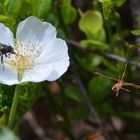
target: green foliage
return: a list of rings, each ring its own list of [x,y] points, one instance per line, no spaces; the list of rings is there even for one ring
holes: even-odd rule
[[[63,21],[65,25],[69,24],[73,22],[74,22],[75,18],[76,20],[77,14],[77,13],[74,7],[72,6],[71,5],[71,0],[63,0],[61,5],[60,6],[60,10]]]
[[[103,13],[106,20],[107,19],[108,19],[111,12],[112,7],[113,5],[111,0],[100,0],[98,1],[102,2]]]
[[[77,87],[73,85],[69,85],[66,89],[66,91],[65,91],[67,96],[77,102],[82,103],[83,103],[83,97],[82,97],[80,92],[78,88]]]
[[[86,58],[82,58],[78,56],[76,57],[78,62],[81,66],[83,68],[89,71],[93,71],[93,69],[100,65],[103,59],[102,57],[91,53],[89,54],[88,55]]]
[[[90,101],[91,101],[93,106],[101,115],[105,115],[109,117],[113,115],[121,117],[126,121],[128,120],[138,122],[140,121],[140,115],[137,108],[134,113],[135,105],[135,99],[139,99],[139,94],[135,97],[136,90],[131,91],[126,97],[122,96],[127,93],[121,89],[120,96],[116,99],[111,93],[112,82],[107,77],[106,79],[100,76],[96,77],[94,74],[95,71],[99,71],[102,73],[108,73],[109,76],[118,77],[123,73],[122,63],[124,63],[125,59],[128,59],[129,64],[124,76],[125,82],[137,83],[140,77],[137,68],[139,60],[138,54],[140,46],[139,44],[132,44],[132,40],[127,40],[131,37],[129,28],[125,29],[122,27],[118,8],[128,1],[124,0],[94,0],[94,4],[92,8],[88,9],[87,7],[92,5],[87,5],[82,8],[82,6],[76,7],[75,1],[67,0],[56,1],[50,0],[0,0],[0,22],[8,26],[15,34],[18,23],[27,17],[32,15],[37,17],[44,21],[47,21],[53,24],[57,29],[59,37],[70,40],[77,41],[76,43],[69,44],[69,53],[77,68],[77,73]],[[88,105],[85,104],[85,99],[82,95],[82,90],[75,84],[76,80],[73,70],[75,66],[71,64],[69,72],[60,80],[63,86],[59,89],[59,93],[55,94],[47,88],[42,87],[43,83],[36,84],[32,83],[21,85],[21,87],[15,121],[15,127],[16,129],[24,113],[30,108],[31,108],[35,101],[38,97],[38,93],[44,93],[47,101],[50,104],[51,108],[55,115],[60,115],[64,120],[61,125],[62,125],[63,129],[68,136],[70,140],[72,140],[73,136],[71,130],[70,123],[73,119],[77,121],[83,119],[87,119],[91,115],[88,109]],[[0,85],[0,110],[2,113],[0,120],[0,127],[4,127],[7,124],[13,97],[14,96],[15,86],[10,86]],[[0,132],[0,140],[16,140],[17,138],[13,136],[10,131],[5,129]],[[140,15],[138,18],[138,26],[135,30],[131,31],[132,35],[140,36]],[[130,55],[127,55],[128,47],[130,52]],[[79,16],[77,16],[77,11],[79,11]],[[129,97],[131,99],[126,102]],[[39,86],[42,89],[38,90]],[[83,1],[79,2],[83,4]],[[130,109],[127,112],[126,109]],[[45,82],[46,85],[49,84]],[[121,65],[121,68],[118,66]],[[122,110],[122,112],[118,111]]]
[[[6,126],[5,124],[7,123],[7,119],[9,119],[7,117],[9,116],[5,116],[7,115],[3,113],[3,114],[0,119],[0,129]]]
[[[100,32],[103,26],[103,23],[101,13],[97,11],[89,11],[91,10],[88,11],[82,15],[82,16],[79,22],[79,28],[85,33],[87,37],[91,39],[95,37],[94,36]]]
[[[0,111],[4,113],[7,113],[10,109],[11,104],[13,96],[14,90],[15,89],[14,86],[6,88],[8,87],[4,85],[1,85],[0,88]]]
[[[42,18],[43,17],[47,16],[49,13],[51,9],[52,1],[53,0],[41,0],[41,2],[39,6],[38,13],[38,17]]]
[[[139,122],[140,120],[140,113],[137,113],[133,112],[133,113],[128,111],[124,111],[124,112],[119,113],[119,115],[127,119],[128,120]]]
[[[33,104],[37,98],[38,96],[38,87],[37,85],[32,83],[27,83],[29,84],[21,85],[21,87],[19,95],[19,103],[16,114],[16,120],[18,123],[21,117]]]
[[[7,5],[8,2],[8,5],[7,14],[15,18],[17,17],[20,11],[22,4],[22,0],[9,0],[9,3],[8,0],[5,4]]]
[[[89,40],[83,40],[79,43],[82,43],[80,44],[87,48],[90,48],[94,50],[107,50],[108,48],[108,46],[104,43],[94,40],[93,40],[87,39]]]
[[[19,102],[16,114],[16,118],[14,123],[16,123],[15,126],[15,128],[17,124],[18,126],[19,121],[22,116],[33,104],[37,97],[38,90],[38,86],[34,84],[28,83],[30,84],[22,85],[21,87],[19,95]],[[14,87],[8,87],[3,85],[1,86],[0,99],[0,111],[4,113],[3,114],[1,118],[0,119],[0,127],[4,126],[6,125],[8,120],[7,119],[9,118],[7,118],[10,112],[10,110],[11,106],[14,93]]]
[[[15,20],[15,19],[9,16],[1,15],[0,16],[0,22],[5,24],[8,25],[6,24],[10,25],[8,24],[13,25],[14,25],[16,21]]]
[[[71,23],[75,20],[77,15],[76,11],[72,6],[68,5],[61,5],[61,7],[60,7],[63,20],[66,25]]]
[[[101,78],[102,77],[96,77],[90,80],[88,90],[89,88],[89,95],[93,102],[94,103],[101,102],[107,95],[110,88],[111,82],[110,80]]]
[[[77,107],[76,107],[70,115],[71,115],[70,118],[76,120],[85,119],[89,116],[89,112],[86,106],[85,105],[81,105]]]
[[[52,2],[52,0],[26,0],[26,2],[27,2],[32,6],[33,14],[38,17],[42,18],[47,16],[48,15],[51,8]]]
[[[112,13],[113,6],[114,7],[120,7],[124,4],[126,0],[100,0],[98,1],[102,3],[102,7],[105,20],[106,19],[107,20]]]
[[[132,34],[138,36],[140,36],[140,29],[135,30],[131,31]]]
[[[112,2],[113,2],[115,6],[120,7],[127,1],[125,0],[112,0]]]
[[[138,16],[138,21],[137,19],[138,25],[138,29],[136,29],[130,32],[132,33],[132,34],[136,36],[140,36],[140,16]]]
[[[100,104],[99,104],[98,108],[99,106],[99,111],[101,114],[112,115],[117,115],[117,114],[114,109],[112,105],[106,102],[104,102]]]

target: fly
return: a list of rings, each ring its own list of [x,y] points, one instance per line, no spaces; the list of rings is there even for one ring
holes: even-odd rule
[[[17,55],[14,51],[13,47],[9,45],[7,45],[0,43],[0,49],[1,63],[3,64],[3,68],[4,70],[3,56],[10,58],[10,54],[14,54]]]

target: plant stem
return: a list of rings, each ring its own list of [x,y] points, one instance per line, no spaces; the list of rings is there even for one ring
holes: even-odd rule
[[[12,104],[9,116],[8,125],[9,128],[13,129],[15,120],[17,107],[19,99],[19,93],[20,87],[18,84],[15,89],[15,91]]]

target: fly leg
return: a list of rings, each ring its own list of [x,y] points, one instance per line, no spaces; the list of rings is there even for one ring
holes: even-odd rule
[[[3,70],[5,70],[3,60],[3,55],[1,55],[1,64],[3,64]]]

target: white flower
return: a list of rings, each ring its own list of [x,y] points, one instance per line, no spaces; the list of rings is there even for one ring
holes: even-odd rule
[[[9,45],[13,47],[15,52],[17,55],[13,54],[10,54],[10,58],[6,57],[4,57],[4,71],[2,65],[1,63],[0,65],[0,83],[10,85],[17,84],[25,82],[40,82],[45,80],[52,81],[58,79],[67,69],[69,65],[68,47],[67,46],[64,40],[57,38],[56,37],[56,31],[55,27],[50,24],[46,22],[41,21],[35,17],[31,16],[26,19],[19,24],[17,30],[16,35],[16,39],[14,39],[13,33],[4,24],[0,23],[0,43],[7,45]]]

